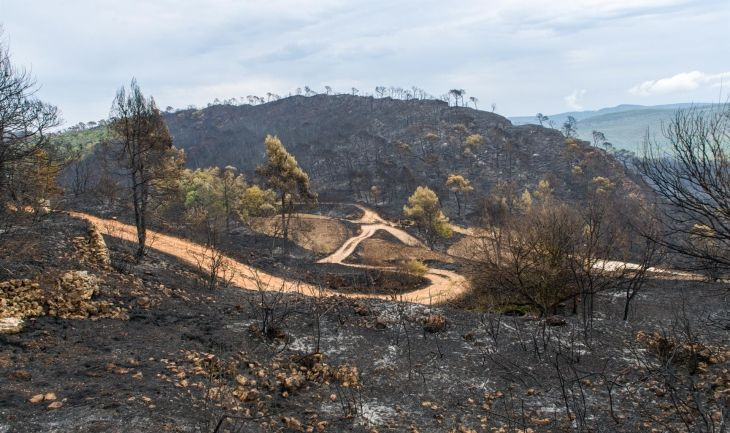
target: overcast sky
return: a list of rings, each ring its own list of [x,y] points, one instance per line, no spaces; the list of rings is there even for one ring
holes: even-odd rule
[[[306,85],[318,90],[327,85],[344,92],[354,87],[371,94],[376,85],[409,87],[415,85],[438,96],[452,88],[463,88],[486,108],[494,102],[500,115],[526,115],[598,108],[625,103],[650,104],[715,101],[730,87],[730,0],[464,0],[456,1],[336,0],[301,1],[287,0],[122,0],[0,0],[0,20],[15,63],[31,68],[41,86],[40,97],[60,107],[67,125],[106,117],[116,89],[136,76],[144,92],[153,95],[161,107],[203,106],[211,100],[271,92],[284,95]]]

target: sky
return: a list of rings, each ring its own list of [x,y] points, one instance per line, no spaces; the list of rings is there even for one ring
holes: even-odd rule
[[[438,96],[455,87],[479,99],[478,106],[508,116],[601,108],[626,103],[649,105],[684,102],[711,102],[727,98],[730,81],[730,0],[462,0],[455,2],[440,0],[399,1],[395,0],[213,0],[199,1],[177,0],[0,0],[0,23],[14,63],[30,69],[40,85],[38,97],[59,107],[67,126],[107,117],[116,90],[136,77],[144,93],[153,96],[160,107],[204,106],[213,100],[271,93],[286,95],[306,85],[319,92],[328,86],[345,93],[353,87],[371,94],[375,86],[418,87]]]

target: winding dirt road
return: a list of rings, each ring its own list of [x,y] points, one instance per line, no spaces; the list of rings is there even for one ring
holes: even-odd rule
[[[368,224],[366,225],[361,225],[361,230],[360,234],[348,239],[334,252],[330,255],[318,261],[320,263],[338,263],[347,265],[343,261],[352,254],[361,242],[373,236],[377,231],[382,230],[391,234],[403,243],[410,246],[423,247],[422,243],[416,238],[401,230],[385,224]]]
[[[396,270],[396,268],[388,267],[378,267],[359,264],[345,263],[344,260],[352,254],[361,242],[373,236],[377,231],[382,230],[388,232],[406,245],[426,248],[421,241],[383,219],[375,212],[361,205],[355,205],[364,212],[359,219],[350,221],[361,225],[361,233],[345,241],[341,247],[330,255],[318,261],[318,263],[333,263],[351,267],[387,270]],[[431,282],[427,287],[407,293],[402,295],[403,299],[412,302],[431,304],[446,302],[463,294],[467,288],[467,283],[465,278],[455,272],[439,269],[429,268],[424,276]]]
[[[232,284],[246,289],[289,292],[313,296],[330,295],[338,295],[350,298],[374,298],[388,300],[396,299],[401,301],[424,304],[433,304],[446,302],[454,299],[464,293],[468,287],[466,281],[462,276],[450,271],[430,268],[425,276],[431,283],[427,287],[395,296],[374,294],[345,294],[309,284],[272,275],[223,255],[221,259],[223,265],[219,275]],[[362,224],[361,233],[347,240],[336,252],[320,261],[320,263],[335,263],[351,267],[390,270],[394,269],[342,263],[356,248],[359,243],[375,234],[379,230],[387,231],[403,242],[409,245],[422,246],[421,242],[404,231],[392,226],[371,210],[358,205],[364,212],[362,217],[351,222]],[[147,235],[149,248],[175,257],[197,268],[210,271],[209,262],[210,250],[204,246],[185,239],[148,230]],[[69,212],[71,216],[86,220],[93,224],[105,235],[132,242],[137,242],[136,227],[111,219],[105,219],[79,212]]]

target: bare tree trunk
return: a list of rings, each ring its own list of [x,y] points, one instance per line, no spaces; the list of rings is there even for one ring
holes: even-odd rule
[[[625,304],[624,308],[623,319],[625,321],[627,321],[629,316],[631,297],[632,298],[629,294],[627,289],[627,295]]]
[[[287,194],[283,193],[281,198],[282,226],[282,232],[284,240],[288,239],[288,226],[286,216],[287,211],[286,206],[286,195]]]
[[[137,230],[138,246],[135,256],[137,260],[141,260],[145,253],[146,233],[146,218],[145,220],[146,203],[144,190],[145,186],[140,178],[140,174],[134,172],[132,175],[132,186],[133,202],[135,218],[135,225]]]

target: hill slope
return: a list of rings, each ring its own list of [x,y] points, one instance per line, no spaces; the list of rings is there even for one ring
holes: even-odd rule
[[[567,143],[560,131],[535,125],[514,125],[507,119],[494,113],[462,107],[450,107],[443,101],[378,99],[346,95],[308,97],[296,96],[256,106],[215,105],[201,110],[187,110],[164,114],[175,145],[185,150],[189,168],[234,165],[250,179],[255,178],[255,168],[266,156],[263,141],[267,134],[277,134],[309,175],[321,201],[363,201],[381,204],[385,210],[397,215],[411,193],[421,184],[435,190],[450,217],[456,215],[456,200],[444,184],[452,173],[462,174],[472,182],[477,198],[505,185],[519,195],[525,188],[533,190],[541,179],[547,179],[558,197],[574,201],[583,199],[592,179],[597,176],[609,178],[627,193],[637,188],[622,165],[604,152],[583,142]],[[473,213],[477,200],[467,204]],[[71,141],[75,137],[61,137]]]
[[[234,165],[246,173],[252,173],[264,156],[263,140],[266,134],[277,134],[309,174],[322,199],[376,201],[397,210],[418,185],[427,185],[436,191],[446,207],[452,205],[445,182],[450,173],[460,173],[470,179],[479,193],[487,193],[500,183],[512,183],[517,189],[532,188],[543,178],[548,178],[556,193],[565,198],[580,200],[593,176],[604,176],[615,180],[623,187],[631,189],[636,187],[625,175],[624,168],[604,152],[580,142],[568,145],[559,131],[534,125],[513,126],[509,120],[493,113],[460,107],[450,107],[442,101],[378,99],[345,95],[329,96],[319,95],[311,97],[296,96],[257,106],[213,106],[200,110],[189,110],[165,114],[175,145],[186,150],[189,167]],[[466,145],[467,138],[476,134],[483,138],[478,145]],[[583,175],[575,176],[572,172],[574,166],[581,166]]]

